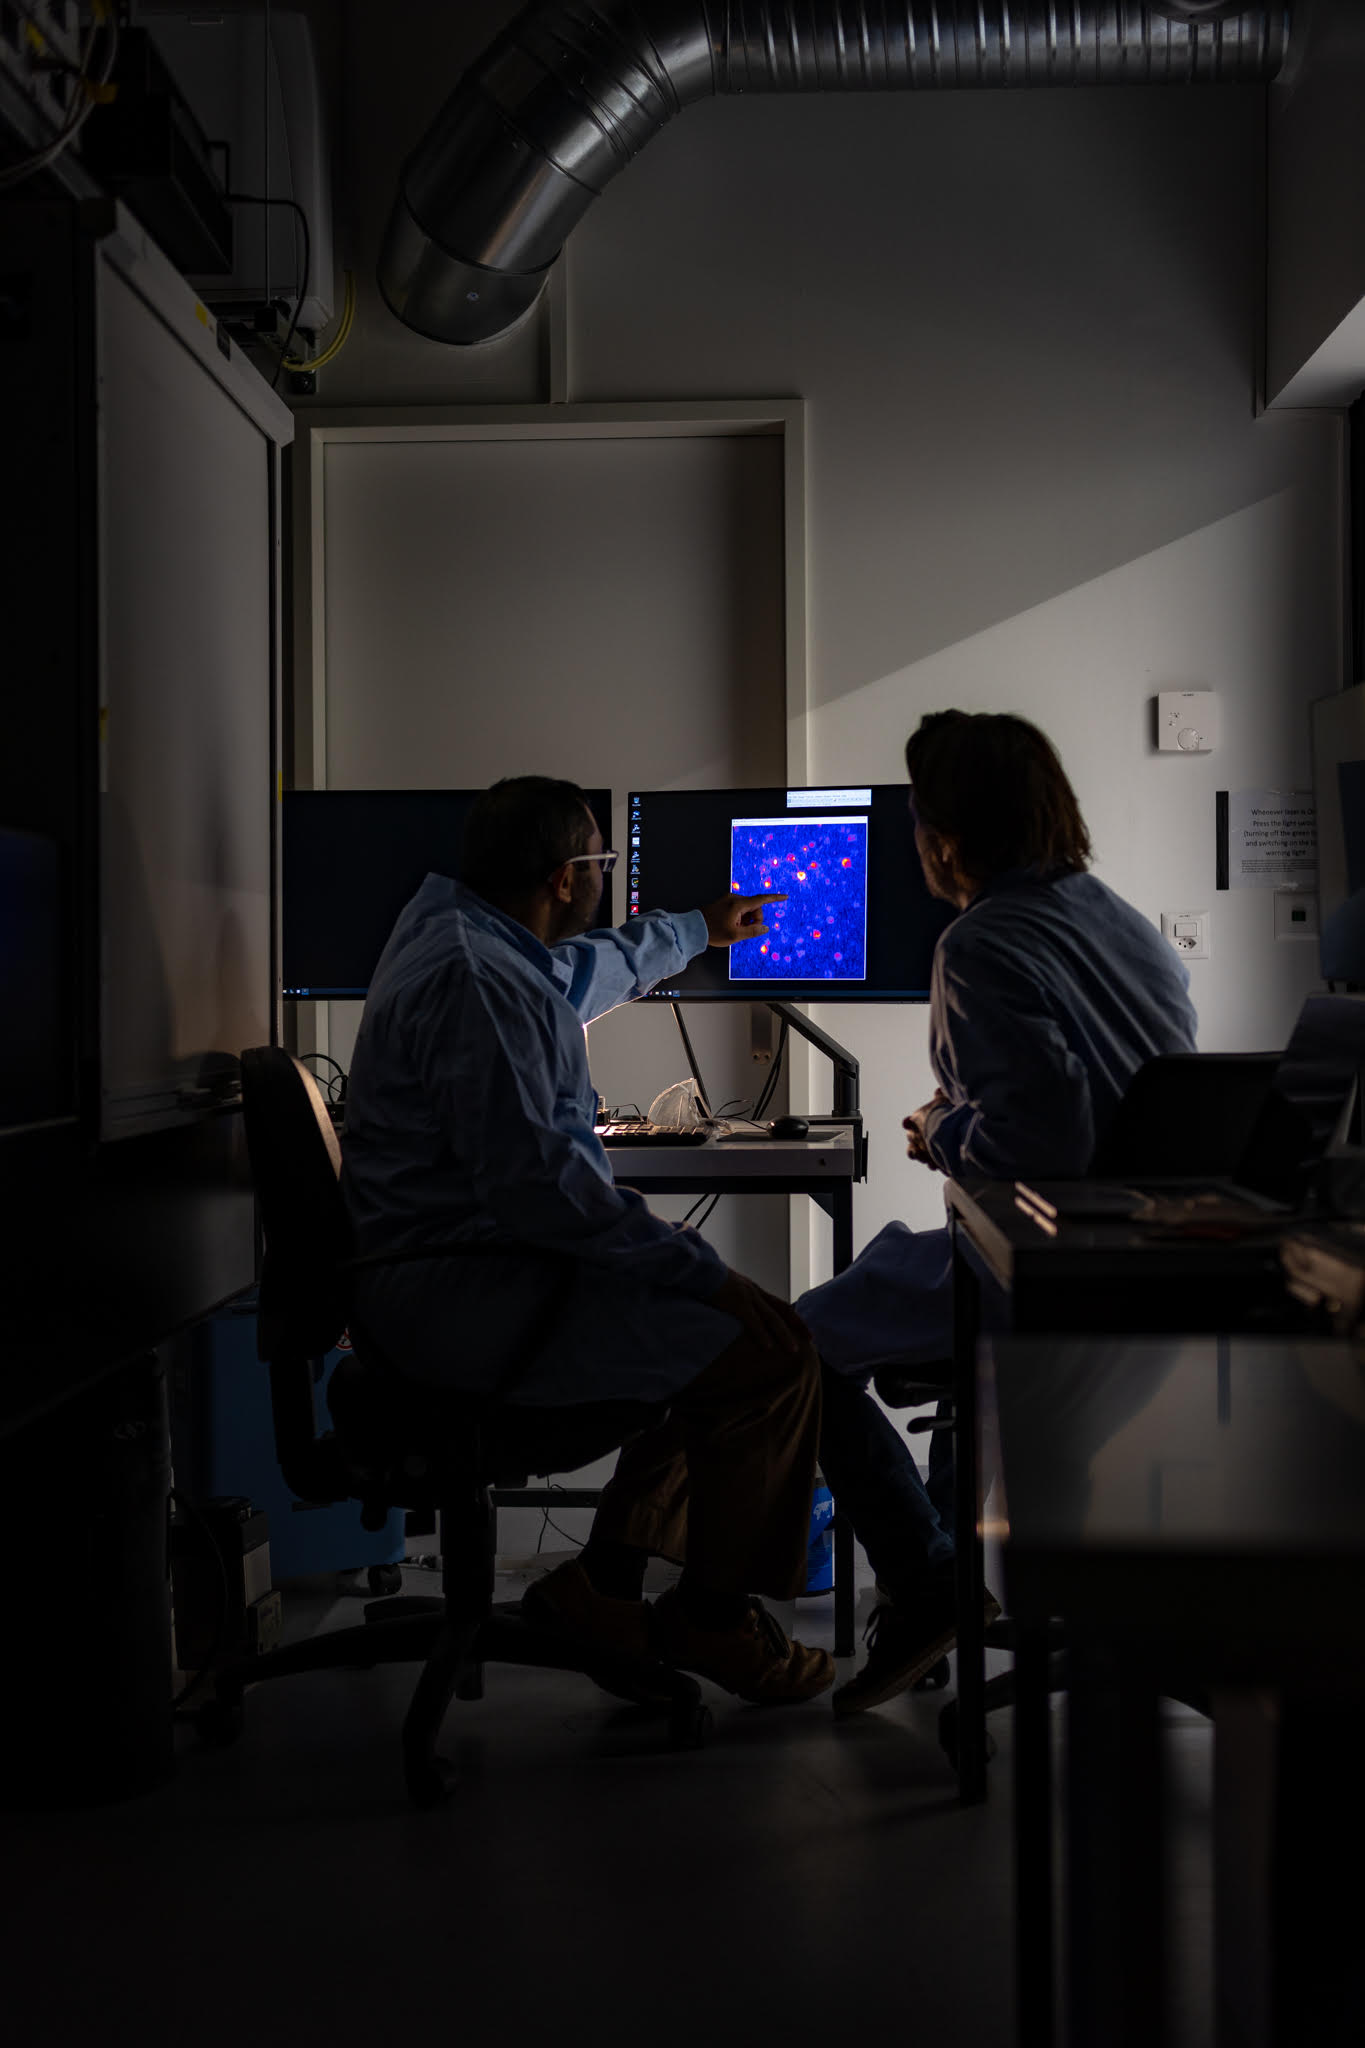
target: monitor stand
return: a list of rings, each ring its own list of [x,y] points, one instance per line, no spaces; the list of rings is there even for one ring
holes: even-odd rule
[[[792,1005],[782,1001],[772,1001],[766,1006],[781,1022],[831,1060],[833,1068],[832,1114],[827,1117],[812,1115],[808,1121],[847,1125],[853,1132],[859,1179],[866,1174],[866,1143],[860,1111],[859,1062],[846,1048]]]

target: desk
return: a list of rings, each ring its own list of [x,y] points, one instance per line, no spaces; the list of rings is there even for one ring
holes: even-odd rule
[[[958,1782],[963,1803],[979,1802],[986,1790],[982,1553],[978,1530],[980,1511],[976,1422],[976,1358],[978,1338],[983,1332],[1200,1332],[1295,1327],[1303,1315],[1286,1294],[1278,1247],[1297,1220],[1268,1218],[1264,1233],[1230,1242],[1165,1240],[1128,1221],[1061,1221],[1051,1235],[1016,1207],[1012,1183],[962,1183],[947,1183],[948,1220],[953,1241],[955,1445],[956,1449],[955,1526],[958,1578]]]
[[[694,1195],[805,1194],[832,1218],[834,1273],[845,1271],[853,1256],[853,1185],[865,1172],[860,1133],[845,1126],[824,1130],[812,1119],[812,1135],[804,1139],[710,1139],[697,1146],[606,1146],[615,1179],[645,1194],[676,1193]],[[853,1531],[838,1519],[836,1503],[835,1540],[835,1654],[851,1655],[854,1648]]]
[[[1359,1823],[1365,1812],[1365,1766],[1357,1737],[1365,1676],[1365,1351],[1347,1341],[1313,1338],[1170,1337],[1166,1339],[991,1340],[981,1348],[982,1443],[999,1457],[1006,1594],[1020,1630],[1038,1636],[1054,1616],[1065,1623],[1069,1659],[1067,1877],[1069,2042],[1155,2048],[1168,2038],[1162,1874],[1162,1763],[1157,1697],[1212,1688],[1215,1713],[1216,1998],[1219,2048],[1331,2048],[1363,2038],[1365,1994],[1358,1969]],[[1020,1912],[1031,1888],[1049,1890],[1050,1812],[1033,1801],[1034,1839],[1020,1842]],[[1016,1749],[1016,1771],[1048,1781],[1046,1706],[1025,1697],[1022,1665],[1017,1721],[1027,1707],[1044,1739]],[[1050,2014],[1020,2010],[1020,2040],[1049,2040]]]
[[[606,1145],[615,1179],[645,1194],[806,1194],[832,1218],[834,1272],[842,1272],[852,1260],[853,1184],[863,1177],[854,1131],[842,1127],[824,1131],[814,1125],[811,1137],[796,1140],[711,1138],[699,1145]]]

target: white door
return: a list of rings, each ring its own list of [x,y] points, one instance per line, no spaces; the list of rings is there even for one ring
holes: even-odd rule
[[[481,786],[503,775],[539,771],[613,789],[613,844],[625,847],[627,789],[781,784],[786,778],[783,437],[773,433],[641,434],[627,436],[324,440],[314,506],[321,547],[321,617],[315,617],[315,783],[336,789]],[[688,1071],[672,1016],[665,1004],[629,1007],[591,1027],[593,1078],[609,1101],[647,1106],[658,1090]],[[720,1203],[706,1233],[727,1259],[784,1296],[788,1285],[787,1198],[734,1196]],[[749,1055],[748,1006],[693,1005],[686,1015],[712,1102],[753,1096],[765,1076]],[[345,1064],[358,1020],[359,1004],[330,1005],[329,1050]],[[624,875],[617,870],[616,916],[624,915]],[[679,1216],[687,1204],[660,1197],[660,1211]]]

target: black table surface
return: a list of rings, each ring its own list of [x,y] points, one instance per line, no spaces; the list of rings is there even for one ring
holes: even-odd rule
[[[1265,1643],[1336,1669],[1365,1662],[1365,1346],[1327,1337],[998,1338],[982,1342],[979,1383],[983,1456],[999,1473],[995,1504],[1010,1611],[1023,1621],[1054,1612],[1104,1624],[1105,1631],[1204,1654],[1218,1641],[1220,1662],[1252,1666]]]
[[[1285,1325],[1287,1301],[1280,1250],[1288,1234],[1304,1225],[1301,1217],[1267,1214],[1263,1224],[1234,1230],[1192,1225],[1188,1231],[1127,1220],[1062,1219],[1049,1229],[1018,1204],[1013,1182],[950,1182],[945,1187],[950,1215],[985,1277],[1010,1303],[1009,1323],[1016,1329],[1218,1330],[1241,1326],[1261,1315]]]

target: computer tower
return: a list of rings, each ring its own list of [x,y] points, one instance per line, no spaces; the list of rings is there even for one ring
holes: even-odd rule
[[[177,1488],[190,1491],[197,1500],[240,1495],[268,1514],[272,1581],[311,1574],[393,1565],[404,1556],[405,1539],[404,1510],[394,1508],[380,1532],[363,1530],[358,1501],[314,1508],[299,1504],[286,1485],[276,1458],[267,1366],[256,1357],[256,1298],[253,1290],[200,1324],[181,1351],[175,1394]],[[329,1427],[325,1387],[342,1354],[334,1350],[323,1360],[315,1388],[319,1430]]]

